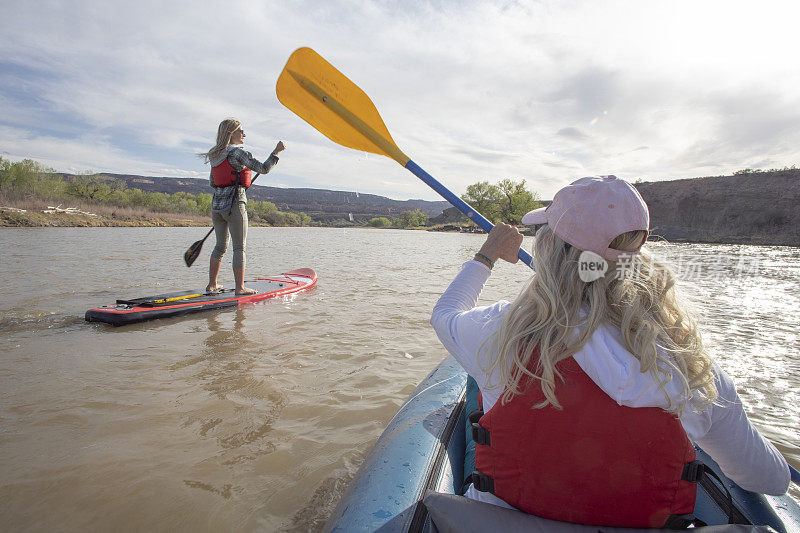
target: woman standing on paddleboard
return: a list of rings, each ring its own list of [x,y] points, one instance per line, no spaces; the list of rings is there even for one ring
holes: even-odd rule
[[[515,301],[476,307],[478,297],[498,258],[516,264],[522,237],[515,227],[500,223],[493,228],[474,260],[467,261],[434,308],[431,322],[441,342],[476,381],[482,396],[482,409],[470,416],[475,440],[475,470],[466,496],[556,520],[600,526],[633,527],[681,526],[689,521],[695,505],[696,483],[705,470],[696,460],[692,441],[700,445],[739,486],[753,492],[780,495],[787,491],[791,475],[784,457],[750,424],[731,378],[706,354],[694,320],[677,298],[674,274],[646,250],[650,212],[635,187],[612,176],[580,179],[558,192],[549,208],[532,211],[521,218],[524,225],[540,225],[532,250],[536,272]]]
[[[262,174],[268,173],[278,162],[277,154],[286,148],[281,140],[269,157],[262,163],[242,148],[245,133],[239,120],[230,117],[219,124],[216,145],[206,153],[200,154],[211,167],[210,182],[213,189],[212,208],[212,218],[216,239],[216,245],[211,254],[207,292],[217,292],[222,288],[217,282],[222,257],[226,251],[229,232],[233,243],[233,269],[237,295],[253,294],[257,292],[244,286],[245,248],[248,225],[248,218],[246,208],[246,190],[252,182],[252,171]]]

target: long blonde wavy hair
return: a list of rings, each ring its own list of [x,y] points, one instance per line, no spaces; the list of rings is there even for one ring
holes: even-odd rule
[[[703,347],[695,321],[684,308],[676,291],[674,274],[644,249],[630,256],[632,263],[625,266],[630,275],[621,276],[614,263],[610,263],[604,277],[588,283],[581,280],[578,268],[581,251],[564,242],[546,224],[536,232],[533,255],[536,271],[530,282],[512,304],[491,341],[494,357],[489,372],[498,372],[505,389],[501,399],[504,404],[521,392],[524,375],[539,382],[545,398],[535,409],[551,405],[560,409],[555,393],[556,379],[562,379],[555,365],[579,352],[602,322],[607,322],[620,329],[626,348],[641,362],[641,372],[650,372],[666,397],[669,411],[680,413],[690,399],[695,409],[712,404],[718,397],[710,358]],[[647,236],[644,231],[632,231],[619,236],[609,246],[619,250],[636,250]],[[679,398],[670,398],[664,386],[673,379],[680,379],[683,393]],[[530,366],[537,345],[540,351],[538,362]]]
[[[215,146],[211,148],[208,152],[198,154],[199,157],[203,157],[205,163],[218,159],[224,152],[230,144],[231,135],[241,127],[241,122],[234,118],[227,118],[219,124],[216,142]]]

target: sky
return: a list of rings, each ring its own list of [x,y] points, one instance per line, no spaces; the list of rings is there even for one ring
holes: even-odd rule
[[[788,1],[482,1],[252,0],[155,2],[147,0],[68,1],[0,2],[0,156],[11,161],[31,158],[60,172],[85,173],[103,172],[178,177],[208,177],[208,167],[197,155],[214,145],[218,123],[228,116],[243,121],[247,150],[264,160],[280,139],[288,146],[274,170],[259,180],[262,185],[321,188],[371,193],[398,199],[440,200],[437,194],[391,159],[345,148],[331,142],[279,103],[275,83],[293,49],[310,46],[364,90],[373,101],[397,144],[407,155],[457,195],[477,181],[521,180],[544,199],[582,176],[613,174],[630,181],[675,179],[726,174],[745,168],[779,168],[800,164],[800,68],[796,32],[800,3]]]

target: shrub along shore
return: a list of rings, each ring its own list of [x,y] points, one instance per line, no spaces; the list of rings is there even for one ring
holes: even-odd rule
[[[209,226],[212,194],[146,192],[100,175],[63,175],[30,159],[13,163],[0,157],[0,227],[40,227]],[[274,203],[250,199],[246,202],[250,226],[315,226],[332,225],[316,221],[304,212],[279,211]],[[419,210],[405,211],[392,220],[382,217],[370,220],[365,226],[381,228],[418,228],[427,224],[428,216]],[[350,223],[342,221],[346,227],[363,227],[364,223]]]
[[[121,208],[74,203],[55,205],[46,205],[40,202],[9,202],[0,198],[0,227],[196,227],[211,227],[210,216],[186,215],[164,212],[156,212],[145,209]],[[370,228],[398,229],[439,230],[439,228],[413,225],[395,225],[391,222],[387,224],[370,224],[324,225],[327,227]],[[271,227],[275,225],[251,221],[250,227],[267,226]],[[324,226],[312,220],[307,226]],[[459,228],[447,228],[446,231],[459,231]]]
[[[110,226],[209,226],[212,194],[203,194],[146,192],[104,179],[102,175],[65,176],[28,159],[14,163],[0,157],[0,226],[64,226],[87,227]],[[249,200],[247,205],[251,226],[309,226],[313,220],[306,214],[279,211],[272,202]]]

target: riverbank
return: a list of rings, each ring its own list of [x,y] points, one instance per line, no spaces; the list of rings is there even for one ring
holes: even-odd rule
[[[211,217],[151,211],[143,208],[137,209],[75,203],[54,205],[35,201],[15,202],[6,200],[0,207],[0,227],[180,227],[211,226]],[[374,229],[399,229],[428,230],[432,228],[423,226],[401,228],[397,226],[390,226],[379,228],[350,223],[336,224],[311,223],[315,226]],[[249,225],[252,227],[273,226],[255,221],[251,218]]]
[[[30,202],[22,204],[15,202],[4,202],[11,205],[0,205],[0,227],[207,227],[211,225],[210,217],[148,211],[144,209],[116,208],[107,206],[67,205],[49,205]],[[665,240],[670,242],[696,244],[723,244],[800,247],[800,236],[789,229],[793,224],[781,224],[783,231],[765,231],[765,224],[754,225],[749,231],[736,234],[726,232],[714,233],[720,228],[691,228],[691,231],[673,224],[659,223],[662,216],[657,207],[658,219],[654,218],[651,230],[651,240]],[[442,224],[403,228],[395,226],[373,227],[347,223],[339,225],[323,225],[327,227],[343,227],[357,229],[404,229],[451,233],[466,232],[464,227],[454,224]],[[532,228],[519,228],[523,235],[533,236]],[[268,226],[251,220],[250,227]],[[323,224],[311,222],[315,226]],[[473,229],[472,232],[483,233]]]
[[[212,224],[210,217],[204,217],[118,208],[107,211],[101,207],[96,209],[58,206],[49,206],[33,208],[24,208],[0,205],[0,227],[191,227],[200,226],[207,227]],[[323,227],[338,227],[358,229],[397,229],[430,230],[426,227],[415,227],[401,228],[396,226],[381,228],[351,224],[327,225]],[[251,218],[249,227],[272,227],[271,225],[254,222]],[[320,224],[311,224],[315,226],[323,226]]]
[[[196,217],[171,213],[161,213],[121,208],[103,212],[107,209],[100,206],[95,209],[58,206],[48,206],[26,209],[10,206],[0,206],[0,227],[207,227],[211,225],[209,217]],[[693,234],[688,239],[686,235],[663,235],[656,226],[651,239],[692,244],[728,244],[774,246],[798,246],[796,236],[784,234],[767,236],[759,233],[748,235],[733,235]],[[332,226],[325,227],[345,227],[355,229],[402,229],[451,233],[464,233],[463,228],[453,225],[442,225],[431,227],[410,227],[406,228],[394,227],[379,228],[355,225]],[[533,236],[532,228],[520,229],[524,236]],[[262,225],[251,222],[250,227],[257,227]],[[483,233],[478,230],[471,233]]]
[[[0,227],[170,227],[207,226],[211,223],[207,217],[198,217],[168,213],[156,213],[123,208],[119,209],[108,209],[67,206],[60,205],[56,206],[38,206],[34,207],[0,206]]]

